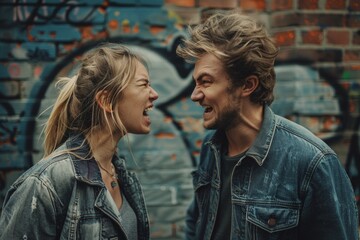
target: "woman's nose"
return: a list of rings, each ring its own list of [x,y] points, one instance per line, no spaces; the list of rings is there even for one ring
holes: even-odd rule
[[[150,96],[153,101],[157,99],[158,99],[159,96],[157,92],[152,88],[151,87],[151,92]]]

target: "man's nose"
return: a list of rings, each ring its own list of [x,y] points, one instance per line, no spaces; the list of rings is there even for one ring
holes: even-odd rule
[[[191,95],[191,100],[194,101],[198,101],[204,97],[204,95],[202,91],[197,87],[195,87]]]

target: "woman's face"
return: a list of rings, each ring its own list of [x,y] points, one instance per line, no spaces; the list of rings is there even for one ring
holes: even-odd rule
[[[147,70],[142,63],[138,62],[137,63],[135,78],[131,80],[128,86],[124,89],[123,94],[118,105],[119,115],[128,133],[141,134],[145,134],[150,132],[150,127],[151,121],[149,116],[148,111],[152,110],[153,106],[153,102],[158,98],[158,94],[150,85],[149,75]]]

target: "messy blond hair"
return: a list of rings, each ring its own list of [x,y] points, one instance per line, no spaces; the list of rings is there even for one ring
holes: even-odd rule
[[[80,133],[85,135],[89,133],[97,127],[107,127],[110,133],[116,128],[122,135],[126,135],[126,130],[117,111],[111,111],[109,120],[108,114],[96,103],[96,94],[100,91],[106,91],[107,95],[106,104],[116,110],[118,103],[122,96],[122,92],[128,85],[130,81],[135,75],[137,63],[140,62],[146,66],[144,61],[139,56],[134,54],[127,48],[119,44],[105,43],[87,53],[82,60],[82,64],[77,75],[70,77],[64,77],[60,79],[58,83],[61,87],[60,92],[44,129],[45,138],[44,143],[44,156],[47,156],[62,144],[71,133]]]
[[[274,62],[278,52],[278,49],[267,33],[265,27],[254,19],[235,10],[225,11],[217,12],[204,21],[204,22],[193,27],[189,26],[188,30],[190,37],[184,40],[177,48],[177,54],[189,62],[194,62],[205,54],[213,54],[222,62],[223,66],[229,77],[233,87],[242,86],[245,78],[251,75],[256,75],[259,79],[259,86],[251,96],[251,100],[256,103],[263,104],[271,104],[274,98],[273,93],[275,82]]]

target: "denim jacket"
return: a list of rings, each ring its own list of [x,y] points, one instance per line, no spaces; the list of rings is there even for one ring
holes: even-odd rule
[[[243,157],[239,159],[232,172],[231,189],[232,212],[231,221],[231,235],[230,239],[235,240],[324,240],[358,240],[358,219],[356,202],[352,186],[348,177],[335,153],[323,142],[303,127],[286,119],[274,114],[270,108],[266,105],[262,127],[254,143]],[[226,141],[222,132],[211,133],[204,139],[198,167],[192,174],[195,193],[195,197],[188,210],[186,221],[186,239],[211,239],[218,207],[220,192],[220,167],[221,149]]]
[[[82,136],[72,136],[57,150],[58,154],[40,161],[18,178],[10,188],[5,198],[0,221],[0,238],[5,240],[14,239],[37,239],[41,240],[58,239],[68,240],[82,239],[86,240],[97,239],[119,239],[128,240],[118,216],[118,210],[114,208],[115,204],[110,202],[105,191],[107,191],[95,159],[83,160],[79,157],[86,157],[89,147]],[[147,213],[142,191],[138,180],[135,174],[127,171],[125,165],[124,160],[114,156],[113,163],[118,174],[122,191],[137,216],[138,239],[144,240],[149,239],[149,225]],[[60,153],[65,149],[75,149],[76,154]]]

